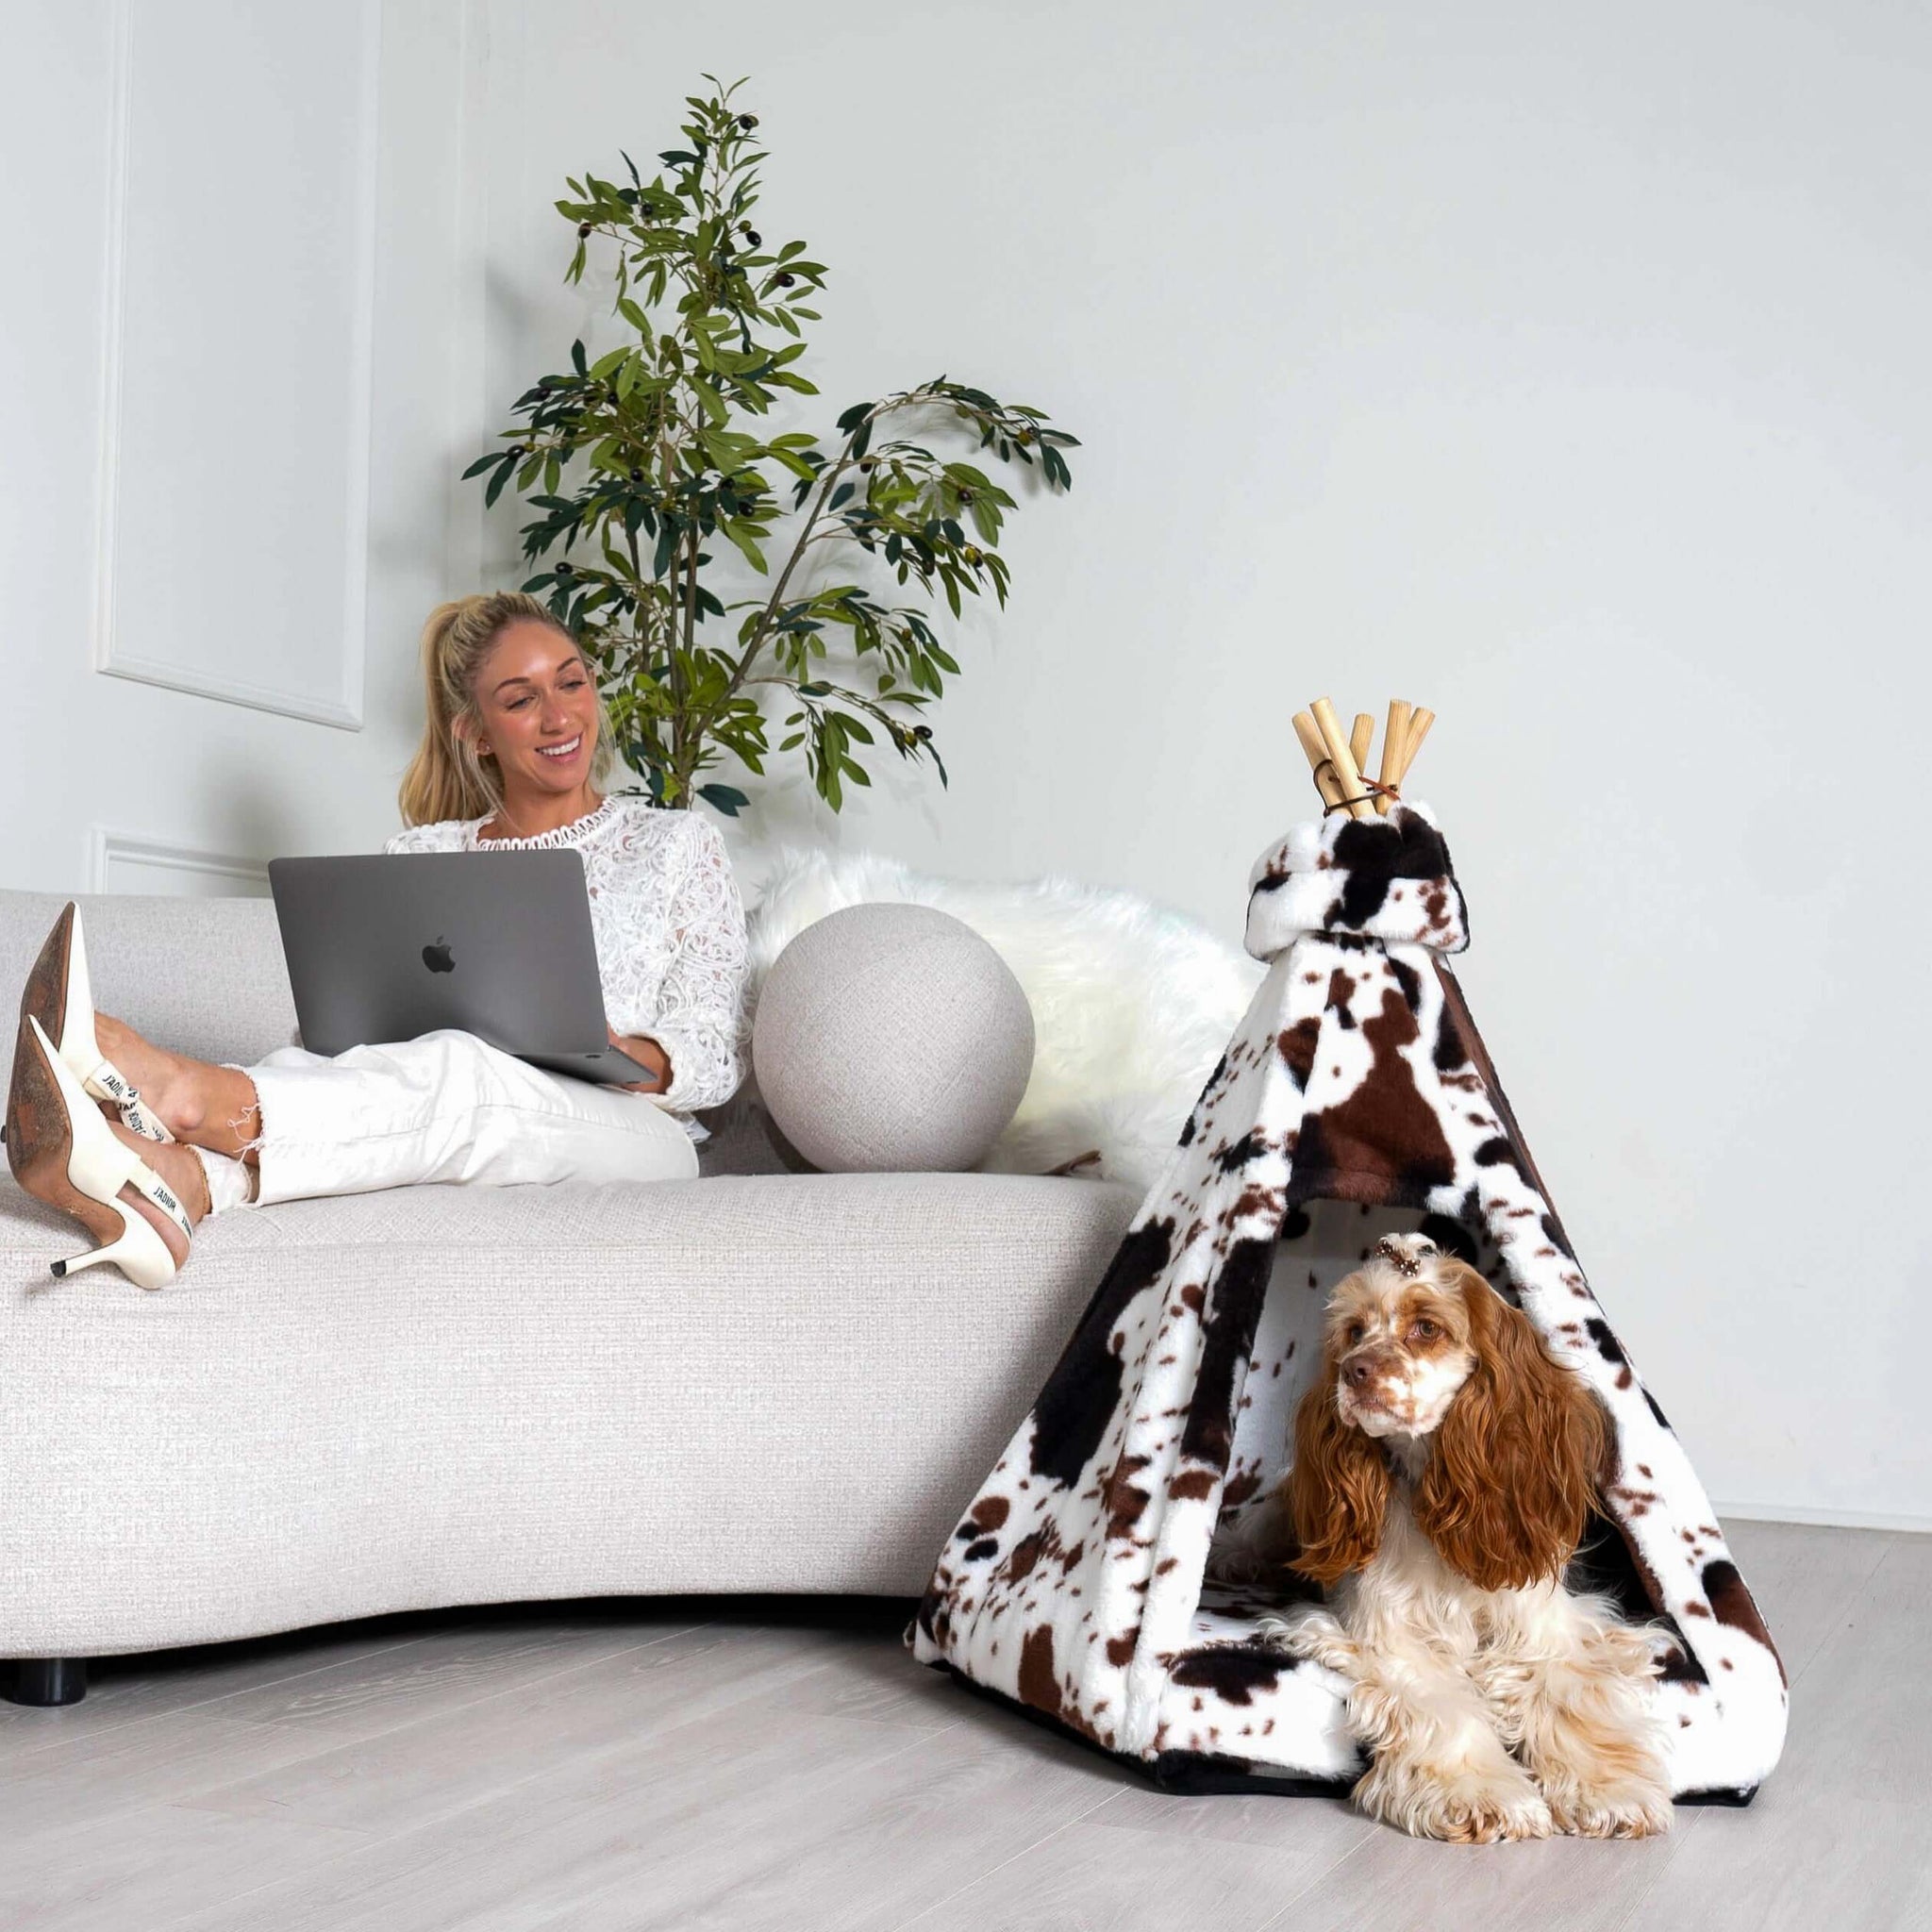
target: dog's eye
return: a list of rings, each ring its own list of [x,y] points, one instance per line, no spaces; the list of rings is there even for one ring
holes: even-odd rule
[[[1441,1333],[1440,1325],[1429,1318],[1419,1318],[1413,1324],[1411,1329],[1411,1338],[1418,1341],[1428,1341],[1437,1339]]]
[[[1357,1345],[1363,1339],[1366,1333],[1366,1328],[1363,1323],[1357,1321],[1349,1324],[1344,1332],[1344,1340],[1349,1346]]]

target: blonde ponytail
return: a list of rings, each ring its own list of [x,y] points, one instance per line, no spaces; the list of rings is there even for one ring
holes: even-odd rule
[[[502,812],[504,800],[495,759],[476,752],[481,716],[475,690],[479,670],[503,630],[518,622],[538,622],[575,645],[575,638],[543,604],[525,592],[478,593],[442,605],[431,613],[423,633],[421,649],[425,689],[424,738],[402,781],[398,797],[405,825],[485,817]],[[600,699],[598,735],[591,770],[591,782],[602,785],[610,768],[614,747],[609,719]]]

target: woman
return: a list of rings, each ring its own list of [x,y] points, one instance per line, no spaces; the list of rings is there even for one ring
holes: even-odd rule
[[[109,1260],[142,1287],[161,1287],[187,1258],[194,1225],[208,1214],[246,1205],[436,1181],[498,1183],[690,1178],[698,1171],[690,1109],[722,1104],[740,1083],[746,950],[744,917],[720,836],[705,820],[600,792],[611,760],[610,730],[593,678],[574,638],[531,596],[503,593],[467,597],[435,611],[423,637],[426,717],[423,742],[400,788],[407,830],[387,846],[391,853],[572,847],[583,857],[610,1040],[639,1062],[640,1080],[622,1090],[550,1075],[457,1030],[353,1050],[330,1060],[291,1046],[251,1069],[210,1065],[167,1050],[92,1007],[78,915],[64,911],[28,981],[8,1112],[8,1158],[23,1188],[85,1224],[96,1246],[54,1267],[56,1276]]]

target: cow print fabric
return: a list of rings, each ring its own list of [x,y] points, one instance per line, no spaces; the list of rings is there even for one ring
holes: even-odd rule
[[[1614,1457],[1574,1583],[1610,1590],[1673,1639],[1657,1694],[1677,1793],[1747,1794],[1776,1763],[1787,1720],[1783,1667],[1688,1458],[1596,1301],[1557,1217],[1447,961],[1468,944],[1468,913],[1441,835],[1427,808],[1411,803],[1370,822],[1339,817],[1297,827],[1256,863],[1245,943],[1271,969],[1036,1403],[941,1552],[910,1637],[916,1656],[1020,1704],[1154,1774],[1210,1789],[1303,1790],[1360,1773],[1337,1676],[1258,1643],[1256,1621],[1282,1601],[1271,1589],[1209,1574],[1215,1537],[1283,1474],[1293,1409],[1319,1355],[1326,1291],[1388,1232],[1417,1228],[1465,1256],[1536,1323],[1556,1358],[1591,1382],[1614,1422]]]

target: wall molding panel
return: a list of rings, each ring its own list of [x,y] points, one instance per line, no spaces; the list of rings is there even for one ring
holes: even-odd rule
[[[278,64],[284,76],[313,76],[315,135],[259,89],[261,134],[242,126],[228,147],[210,127],[204,92],[180,81],[206,56],[213,92],[226,93],[217,64],[229,41],[207,8],[111,0],[109,148],[101,337],[92,654],[102,674],[352,731],[363,727],[377,219],[382,0],[307,12],[254,11],[236,61]],[[325,135],[342,124],[353,127],[353,157]],[[136,203],[150,181],[153,207]]]
[[[158,841],[97,825],[92,832],[89,890],[97,893],[156,891],[185,896],[266,896],[270,888],[266,859],[225,854],[189,844]]]

